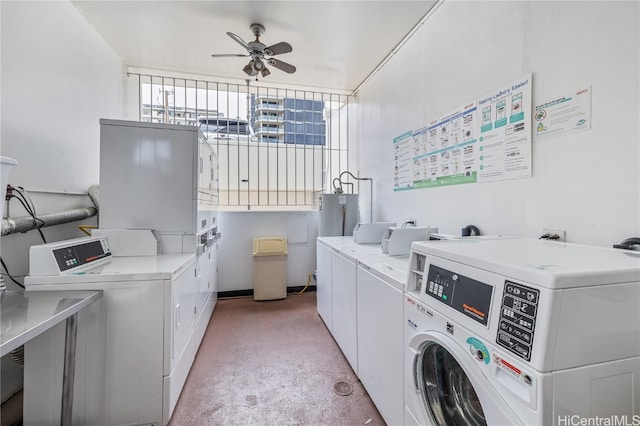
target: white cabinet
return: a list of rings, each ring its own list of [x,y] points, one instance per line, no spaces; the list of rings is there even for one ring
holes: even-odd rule
[[[358,376],[387,424],[403,424],[403,292],[374,274],[367,264],[359,261],[357,272],[357,325],[358,347]]]
[[[317,245],[317,311],[331,333],[332,331],[332,297],[331,274],[331,254],[333,249],[319,241],[318,240]]]
[[[356,265],[354,261],[340,254],[334,250],[331,255],[331,276],[332,298],[332,334],[356,374],[358,374],[358,358],[356,316]]]

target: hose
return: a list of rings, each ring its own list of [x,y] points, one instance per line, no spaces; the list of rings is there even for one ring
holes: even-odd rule
[[[78,228],[83,232],[89,236],[91,236],[92,235],[90,231],[86,230],[89,229],[97,229],[97,226],[87,225],[78,225]]]
[[[296,294],[302,294],[309,286],[311,279],[311,278],[313,275],[313,273],[311,273],[308,275],[308,279],[304,288],[300,291],[295,293]]]

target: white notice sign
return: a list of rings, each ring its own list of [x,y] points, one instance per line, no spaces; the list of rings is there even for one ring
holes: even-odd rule
[[[548,101],[535,107],[535,133],[536,137],[560,136],[583,131],[591,128],[591,88],[590,86]]]

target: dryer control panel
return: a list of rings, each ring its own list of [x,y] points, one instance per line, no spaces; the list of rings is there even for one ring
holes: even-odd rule
[[[427,283],[424,290],[426,294],[450,306],[459,312],[487,327],[493,291],[493,286],[475,280],[434,265],[429,266]]]

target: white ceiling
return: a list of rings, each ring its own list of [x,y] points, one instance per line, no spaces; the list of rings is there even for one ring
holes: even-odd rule
[[[248,78],[242,69],[249,59],[241,57],[211,58],[211,53],[247,53],[244,48],[227,36],[226,32],[235,33],[247,42],[254,40],[249,27],[254,22],[263,24],[267,30],[259,40],[268,46],[285,40],[292,45],[294,51],[276,57],[297,67],[296,74],[287,74],[271,66],[271,75],[263,79],[261,84],[274,84],[352,92],[421,20],[436,2],[432,1],[267,1],[90,1],[72,0],[72,2],[129,67],[161,70],[243,81]]]

